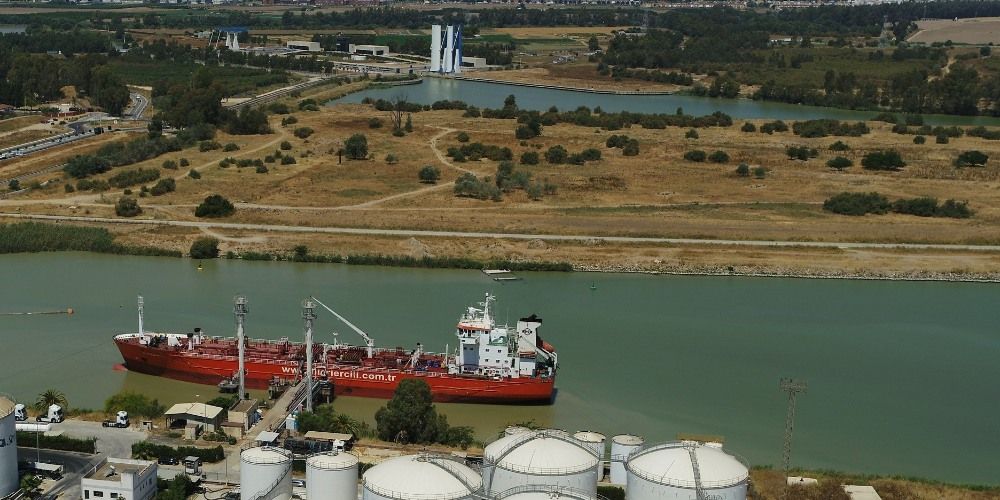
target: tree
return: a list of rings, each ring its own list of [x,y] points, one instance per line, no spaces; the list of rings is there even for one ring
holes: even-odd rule
[[[914,136],[913,143],[918,145],[925,144],[926,140],[925,136],[920,135]]]
[[[593,52],[597,52],[600,48],[599,41],[596,36],[597,35],[592,35],[588,41],[588,51]]]
[[[708,161],[715,163],[727,163],[729,160],[729,155],[725,152],[721,150],[716,150],[708,156]]]
[[[737,167],[735,171],[736,174],[741,177],[749,177],[751,172],[750,171],[750,166],[746,163],[740,163]]]
[[[347,415],[336,413],[332,404],[316,405],[314,412],[303,412],[298,415],[296,424],[299,433],[303,433],[311,431],[341,433],[349,433],[357,436],[369,430],[368,425],[363,422],[354,419]]]
[[[706,151],[698,150],[692,150],[684,153],[683,158],[688,161],[697,162],[704,162],[707,156]]]
[[[826,165],[830,168],[835,169],[841,171],[850,167],[853,166],[853,162],[849,159],[841,156],[838,156],[827,161]]]
[[[758,166],[753,169],[753,174],[755,178],[759,179],[763,179],[767,176],[768,169],[762,166]]]
[[[26,473],[21,479],[19,485],[20,489],[23,491],[26,498],[32,499],[40,497],[42,480],[40,477]]]
[[[438,415],[432,401],[431,390],[426,381],[412,378],[408,378],[401,381],[397,387],[391,400],[376,412],[375,417],[378,437],[385,441],[396,441],[408,443],[429,443],[436,442],[443,428],[447,429],[446,421]]]
[[[231,215],[235,210],[234,205],[221,195],[216,194],[206,197],[204,201],[195,208],[195,217],[207,217],[212,218],[225,217]]]
[[[390,107],[389,112],[394,131],[399,130],[403,130],[403,114],[408,107],[408,102],[406,96],[398,95],[389,100]]]
[[[985,166],[989,158],[987,155],[977,150],[972,150],[970,151],[966,151],[962,153],[956,158],[955,163],[956,167],[981,167]]]
[[[522,154],[520,158],[520,163],[524,165],[537,165],[540,160],[539,154],[533,151],[529,151]]]
[[[218,246],[219,242],[216,238],[206,237],[200,237],[193,242],[189,251],[191,258],[196,259],[210,259],[217,258],[220,252]]]
[[[136,199],[129,197],[122,197],[116,202],[115,211],[118,216],[125,217],[133,217],[141,214],[142,210]]]
[[[344,147],[345,151],[349,158],[357,160],[366,159],[368,155],[368,144],[366,136],[362,134],[354,134],[345,141]]]
[[[20,181],[17,179],[11,179],[8,184],[8,187],[9,191],[16,191],[20,190]]]
[[[895,150],[883,150],[879,151],[873,151],[866,154],[861,161],[863,168],[871,170],[886,170],[895,171],[906,166],[899,153]]]
[[[437,182],[440,178],[441,174],[440,169],[434,166],[428,165],[422,168],[418,173],[418,177],[421,182],[433,184]]]
[[[556,145],[548,149],[545,154],[545,158],[548,163],[555,164],[560,164],[565,163],[568,158],[568,152],[564,147],[560,145]]]
[[[460,132],[456,135],[456,139],[461,143],[467,143],[470,139],[470,137],[468,133],[464,132]]]
[[[47,411],[50,406],[54,404],[60,405],[64,409],[68,408],[68,401],[64,393],[60,391],[52,389],[49,389],[39,394],[34,405],[34,409],[41,412]]]

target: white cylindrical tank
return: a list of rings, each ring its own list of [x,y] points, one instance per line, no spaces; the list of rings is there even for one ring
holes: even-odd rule
[[[698,465],[701,487],[708,497],[719,500],[745,500],[747,493],[748,468],[743,462],[720,447],[691,442],[675,442],[654,446],[634,453],[626,460],[628,500],[694,500],[698,497],[692,458],[693,453]]]
[[[329,452],[310,456],[306,461],[306,477],[307,499],[312,500],[356,500],[358,488],[358,468],[359,460],[357,456],[346,452]]]
[[[504,433],[505,436],[508,436],[530,432],[532,431],[528,427],[512,425],[505,428]]]
[[[5,497],[19,489],[16,434],[14,413],[15,403],[6,397],[0,396],[0,446],[0,493],[0,498]]]
[[[267,447],[256,447],[245,450],[241,453],[240,476],[240,492],[241,500],[289,500],[292,495],[291,475],[292,469],[292,456],[290,451],[281,448]]]
[[[606,452],[606,436],[600,433],[588,431],[579,431],[572,436],[589,448],[592,449],[598,458],[599,462],[596,469],[597,473],[597,481],[602,481],[604,474],[603,460]]]
[[[477,471],[454,459],[448,457],[426,454],[419,454],[392,458],[380,463],[365,472],[363,479],[362,500],[472,500],[482,489],[482,478]]]
[[[596,496],[598,458],[594,451],[565,432],[553,430],[539,430],[504,437],[488,445],[484,452],[483,480],[487,493],[496,494],[521,486],[536,485],[568,488]]]
[[[642,447],[644,440],[642,437],[631,435],[617,435],[612,438],[611,451],[610,482],[614,484],[622,485],[626,485],[627,479],[625,464],[628,455]]]
[[[517,487],[490,497],[490,500],[597,500],[598,496],[568,488],[537,485],[528,485],[526,486]]]

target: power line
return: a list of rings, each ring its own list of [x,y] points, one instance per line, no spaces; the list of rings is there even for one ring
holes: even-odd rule
[[[808,386],[807,382],[790,378],[781,378],[779,384],[779,388],[788,394],[788,402],[784,436],[782,460],[782,470],[787,478],[788,473],[790,466],[791,451],[796,407],[796,398],[799,393],[806,393]]]

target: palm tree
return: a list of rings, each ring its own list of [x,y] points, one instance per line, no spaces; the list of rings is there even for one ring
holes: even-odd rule
[[[68,401],[64,393],[60,391],[52,389],[48,389],[40,394],[39,395],[34,407],[37,411],[43,412],[47,411],[50,406],[54,404],[57,404],[64,408],[68,408]]]

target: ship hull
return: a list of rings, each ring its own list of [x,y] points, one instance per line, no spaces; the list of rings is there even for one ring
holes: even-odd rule
[[[390,399],[401,381],[410,378],[417,378],[428,382],[434,402],[488,403],[493,404],[551,404],[554,394],[554,378],[521,378],[505,379],[452,375],[445,373],[409,370],[384,369],[329,363],[314,365],[314,377],[327,379],[333,383],[336,395]],[[231,356],[207,356],[180,350],[157,349],[136,343],[116,340],[127,370],[189,382],[215,385],[238,371],[238,359]],[[245,358],[245,383],[248,389],[267,389],[273,379],[297,381],[302,375],[300,362],[286,360]]]

